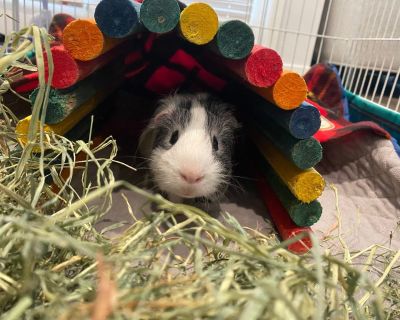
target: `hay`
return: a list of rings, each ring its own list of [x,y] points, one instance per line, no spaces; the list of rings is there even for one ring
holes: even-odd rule
[[[360,252],[350,252],[344,247],[344,256],[334,256],[320,247],[317,239],[313,237],[315,244],[309,255],[297,256],[284,249],[288,242],[279,243],[274,236],[261,234],[256,231],[242,228],[233,217],[225,213],[225,224],[221,223],[199,209],[169,202],[158,195],[152,195],[123,181],[115,181],[111,168],[117,150],[115,141],[110,138],[95,148],[88,142],[81,141],[73,142],[54,134],[43,132],[43,126],[48,89],[44,82],[43,57],[38,56],[38,67],[42,80],[32,117],[36,119],[41,115],[39,135],[33,121],[26,147],[22,150],[15,135],[16,119],[7,107],[0,103],[2,117],[0,142],[0,319],[201,319],[396,319],[400,318],[399,299],[399,271],[395,266],[400,254],[386,248],[373,246]],[[106,236],[106,232],[121,225],[108,226],[107,230],[97,231],[93,225],[112,207],[111,192],[120,186],[145,196],[157,208],[140,219],[130,210],[135,222],[119,236],[111,239]],[[12,36],[14,53],[7,55],[0,51],[0,70],[6,71],[14,62],[25,63],[20,53],[25,47],[49,50],[46,31],[32,27]],[[89,166],[95,166],[97,174],[93,182],[88,179]],[[69,176],[63,181],[58,174],[65,168],[69,169]],[[85,152],[87,161],[76,162],[78,152]],[[50,177],[57,185],[59,190],[56,194],[48,183]],[[33,43],[20,46],[29,36],[33,36]],[[1,95],[9,89],[8,83],[3,81]],[[81,177],[79,187],[73,183],[73,176]],[[41,152],[37,155],[31,151],[39,145]],[[110,154],[106,159],[99,156],[106,151]]]

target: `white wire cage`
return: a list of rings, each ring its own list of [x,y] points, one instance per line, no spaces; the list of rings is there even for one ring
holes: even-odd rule
[[[350,91],[382,106],[400,112],[400,0],[201,0],[213,6],[222,20],[239,19],[248,23],[253,29],[258,43],[274,49],[282,56],[285,67],[303,73],[314,63],[327,62],[337,66],[345,88]],[[0,23],[0,32],[6,34],[32,23],[47,27],[53,15],[60,12],[67,13],[77,18],[92,17],[96,6],[100,0],[0,0],[2,4]],[[198,0],[188,0],[184,3],[198,2]]]

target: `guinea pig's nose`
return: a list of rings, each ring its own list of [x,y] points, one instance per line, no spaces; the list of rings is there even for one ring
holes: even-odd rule
[[[201,182],[204,178],[204,176],[202,173],[194,171],[190,171],[189,170],[185,171],[181,171],[179,172],[182,179],[188,183],[193,184]]]

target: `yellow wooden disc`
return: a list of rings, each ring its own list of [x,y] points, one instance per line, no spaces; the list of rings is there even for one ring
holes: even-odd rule
[[[20,144],[24,146],[28,143],[28,132],[31,120],[31,116],[27,116],[27,117],[21,120],[17,123],[15,131],[17,135],[17,138]],[[50,126],[46,125],[44,127],[44,131],[47,132],[51,132]],[[38,133],[39,127],[39,122],[36,129]]]
[[[213,40],[219,28],[218,17],[216,13],[212,7],[207,4],[203,3],[193,3],[187,7],[181,12],[180,21],[180,29],[182,34],[184,38],[193,43],[199,45],[203,45],[208,43]]]
[[[305,203],[309,203],[319,198],[323,191],[325,186],[325,182],[323,178],[315,169],[311,168],[312,169],[305,170],[294,175],[288,179],[288,183],[290,183],[294,194],[296,198]]]

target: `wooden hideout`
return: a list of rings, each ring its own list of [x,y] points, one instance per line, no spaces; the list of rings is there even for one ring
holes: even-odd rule
[[[241,104],[245,115],[245,129],[258,153],[257,170],[260,181],[260,192],[283,239],[287,239],[302,232],[310,232],[310,227],[321,217],[322,209],[318,201],[325,186],[324,178],[313,168],[322,158],[322,146],[312,137],[320,129],[321,121],[318,109],[306,102],[308,89],[302,75],[290,70],[283,70],[283,59],[275,50],[255,44],[252,29],[245,23],[236,20],[220,22],[214,8],[204,3],[194,3],[187,6],[175,0],[146,0],[142,1],[122,0],[103,0],[97,5],[93,19],[79,19],[70,21],[62,32],[61,43],[54,43],[51,49],[54,62],[54,72],[44,131],[63,136],[119,87],[127,74],[134,75],[142,73],[142,69],[128,69],[152,54],[152,42],[171,34],[181,39],[195,52],[207,58],[211,67],[207,72],[215,71],[237,85],[237,100],[244,99]],[[34,90],[38,85],[38,72],[27,72],[20,80],[12,84],[14,90],[21,93],[30,92],[32,103],[36,100]],[[18,123],[17,133],[20,144],[25,145],[27,132],[30,123],[30,116]],[[175,61],[177,67],[206,70],[208,66],[188,66]],[[307,251],[304,246],[293,244],[291,249],[300,253]],[[309,237],[302,242],[311,247]],[[201,71],[204,78],[211,79],[206,72]],[[149,41],[143,41],[147,36]]]

